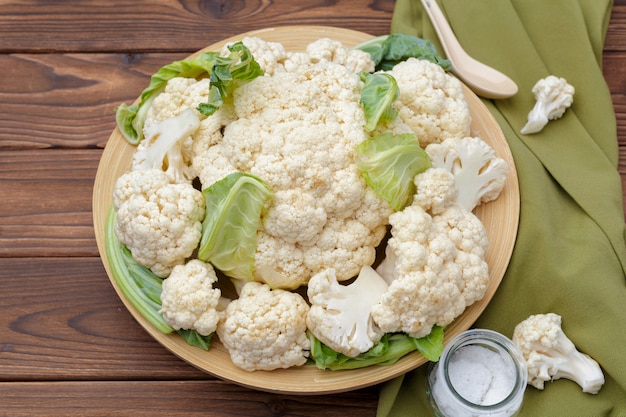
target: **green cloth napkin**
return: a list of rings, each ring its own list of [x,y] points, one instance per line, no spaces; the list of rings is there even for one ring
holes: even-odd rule
[[[513,154],[520,183],[521,211],[517,242],[508,270],[492,301],[474,327],[493,329],[511,338],[516,324],[533,314],[552,312],[562,315],[564,331],[580,350],[592,356],[603,368],[606,382],[598,395],[583,393],[578,385],[565,379],[546,383],[544,391],[528,386],[520,415],[537,417],[588,416],[626,416],[626,244],[621,182],[617,170],[618,157],[615,114],[601,68],[602,49],[612,5],[611,0],[439,0],[440,4],[462,45],[472,56],[508,74],[521,88],[516,96],[505,100],[483,100],[502,128]],[[551,122],[539,134],[523,135],[519,133],[535,101],[531,90],[536,81],[551,74],[566,78],[576,89],[573,105],[562,118]],[[425,394],[426,365],[381,386],[378,417],[432,416]],[[407,33],[431,40],[443,53],[433,28],[419,0],[397,0],[390,32]]]

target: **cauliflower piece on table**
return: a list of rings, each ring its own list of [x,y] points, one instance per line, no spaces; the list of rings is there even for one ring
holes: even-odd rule
[[[175,329],[196,330],[200,335],[208,336],[215,331],[222,314],[219,310],[221,292],[220,288],[213,288],[218,279],[212,265],[193,258],[184,265],[178,265],[173,268],[171,274],[163,281],[161,297],[162,306],[159,312],[167,323]]]
[[[119,177],[114,188],[113,201],[117,216],[115,226],[115,232],[120,242],[128,248],[136,262],[150,269],[160,277],[167,277],[175,265],[182,264],[193,252],[201,239],[202,221],[204,216],[205,200],[201,193],[188,183],[173,183],[165,172],[159,169],[132,170]]]
[[[588,355],[578,351],[573,343],[562,330],[562,319],[560,315],[553,313],[531,315],[517,325],[514,330],[512,340],[520,349],[527,363],[528,375],[528,383],[538,389],[544,389],[544,383],[562,378],[570,379],[578,384],[585,393],[597,394],[605,382],[604,376],[598,363]]]
[[[309,307],[303,297],[296,293],[278,289],[272,290],[267,285],[256,282],[250,282],[243,286],[238,299],[231,301],[225,311],[225,318],[218,324],[217,331],[218,336],[228,351],[232,361],[235,365],[247,371],[268,370],[304,365],[309,355],[310,342],[306,334],[306,317]]]
[[[438,143],[448,138],[462,138],[470,135],[470,124],[471,120],[469,108],[465,98],[461,82],[456,78],[449,74],[438,65],[425,60],[411,58],[396,65],[388,73],[395,78],[400,92],[398,99],[394,102],[393,106],[398,112],[398,118],[408,125],[418,138],[422,147],[426,147],[429,143]]]
[[[547,124],[551,120],[555,120],[562,117],[566,110],[572,105],[575,92],[575,88],[568,83],[566,79],[551,75],[539,80],[531,90],[537,101],[529,113],[527,123],[519,132],[523,134],[532,134],[541,131]]]
[[[479,137],[466,137],[464,138],[449,138],[440,143],[428,145],[425,150],[429,156],[433,167],[445,169],[454,175],[455,188],[457,192],[456,203],[467,210],[471,211],[480,204],[495,200],[499,196],[505,185],[509,169],[508,165],[504,159],[497,157],[494,149]]]
[[[454,205],[448,207],[440,214],[431,217],[420,205],[414,204],[390,216],[391,234],[386,251],[386,257],[377,270],[389,284],[389,288],[383,295],[379,303],[372,308],[372,316],[375,322],[385,333],[402,332],[417,338],[428,335],[434,325],[447,326],[470,305],[482,297],[487,289],[489,278],[488,266],[484,258],[488,243],[486,232],[480,220],[470,212]]]

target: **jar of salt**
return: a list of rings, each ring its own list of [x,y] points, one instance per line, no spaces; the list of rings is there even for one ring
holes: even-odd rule
[[[521,407],[527,382],[527,368],[521,352],[511,340],[499,333],[483,329],[472,329],[453,337],[445,348],[439,361],[433,365],[428,375],[427,388],[427,395],[437,417],[476,417],[480,416],[501,417],[516,416]]]

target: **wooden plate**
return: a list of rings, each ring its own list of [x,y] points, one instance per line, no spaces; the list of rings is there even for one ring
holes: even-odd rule
[[[102,261],[112,284],[121,299],[132,315],[149,334],[171,352],[190,364],[217,377],[248,387],[265,391],[296,394],[319,394],[341,392],[373,385],[385,381],[414,369],[428,361],[419,353],[409,354],[391,366],[377,366],[347,371],[322,371],[312,366],[304,366],[283,370],[247,372],[233,365],[226,350],[216,337],[210,352],[189,346],[176,334],[167,335],[160,332],[144,319],[123,296],[112,277],[104,246],[104,233],[106,214],[112,200],[112,192],[116,179],[129,169],[135,147],[128,144],[117,128],[111,134],[102,156],[95,180],[93,195],[93,213],[96,238]],[[446,329],[446,340],[470,327],[486,307],[499,285],[507,267],[515,242],[519,217],[519,194],[517,177],[513,159],[500,127],[479,98],[466,88],[465,92],[472,116],[472,134],[480,137],[491,145],[499,156],[507,161],[511,169],[505,188],[497,200],[477,208],[477,213],[485,225],[490,239],[490,247],[486,258],[490,268],[490,281],[488,289],[483,299],[471,306]],[[227,39],[212,45],[195,54],[209,50],[218,51],[227,43],[239,40],[245,36],[256,36],[268,41],[281,42],[288,51],[301,51],[310,43],[320,38],[327,37],[341,41],[348,46],[353,46],[372,37],[365,33],[345,29],[315,26],[294,26],[273,28],[250,32]]]

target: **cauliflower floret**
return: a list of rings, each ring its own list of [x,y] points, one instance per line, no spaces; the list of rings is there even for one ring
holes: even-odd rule
[[[418,138],[422,147],[426,147],[429,143],[438,143],[448,138],[461,138],[469,135],[471,118],[468,105],[465,98],[461,82],[437,65],[428,61],[414,58],[410,58],[398,64],[388,73],[394,77],[397,83],[400,93],[398,98],[393,105],[398,112],[398,117],[411,128]]]
[[[425,150],[429,156],[433,167],[445,169],[454,175],[455,188],[457,192],[456,203],[467,210],[471,211],[480,204],[495,200],[500,194],[505,185],[509,169],[508,165],[505,160],[496,156],[494,149],[481,139],[477,137],[466,137],[464,138],[449,138],[441,143],[428,145]]]
[[[385,333],[402,332],[417,338],[428,335],[434,325],[444,326],[450,323],[471,304],[482,297],[486,291],[489,278],[488,270],[484,255],[487,243],[486,232],[479,219],[470,212],[456,206],[450,206],[440,214],[432,217],[419,205],[414,204],[390,216],[391,234],[386,251],[386,257],[377,270],[390,285],[378,304],[372,308],[372,316],[375,322]]]
[[[354,277],[364,264],[371,264],[375,258],[375,249],[383,238],[387,217],[392,212],[387,202],[375,196],[360,174],[354,162],[354,148],[368,137],[362,127],[366,120],[359,102],[362,83],[358,75],[337,64],[321,60],[296,73],[281,72],[271,77],[259,77],[241,86],[233,93],[232,119],[223,129],[220,122],[202,121],[213,126],[211,137],[194,144],[194,166],[204,187],[216,180],[216,173],[235,171],[249,172],[265,181],[276,197],[267,206],[258,235],[255,263],[255,279],[285,288],[294,288],[306,284],[312,275],[328,267],[337,268],[337,279],[341,281]]]
[[[581,386],[583,392],[597,394],[606,380],[598,363],[588,355],[578,351],[573,343],[562,330],[562,319],[560,315],[553,313],[533,315],[524,320],[515,327],[512,340],[520,349],[527,363],[528,375],[528,383],[538,389],[544,389],[544,382],[565,378],[574,381]]]
[[[255,282],[249,282],[242,288],[238,299],[232,301],[225,310],[225,317],[218,325],[217,334],[229,353],[232,361],[235,365],[247,371],[276,369],[304,365],[308,359],[310,344],[306,332],[306,317],[309,307],[300,294],[278,289],[272,290],[267,285]]]
[[[485,227],[478,217],[469,211],[457,206],[450,206],[441,213],[432,217],[433,224],[438,231],[446,236],[453,243],[457,250],[455,262],[462,267],[463,283],[461,290],[466,306],[469,306],[483,297],[488,285],[489,276],[488,265],[485,258],[489,243]]]
[[[342,285],[337,282],[335,269],[329,268],[313,276],[309,282],[307,292],[311,307],[307,316],[307,324],[309,331],[323,343],[336,351],[352,357],[369,350],[384,334],[373,322],[370,312],[372,307],[379,302],[381,296],[387,289],[387,282],[369,266],[365,265],[354,282],[348,285]]]
[[[194,258],[184,265],[175,266],[168,278],[163,281],[161,297],[162,306],[159,312],[167,323],[175,329],[195,330],[203,336],[207,336],[214,332],[222,315],[219,309],[221,290],[213,287],[217,280],[216,273],[212,266]]]
[[[414,197],[413,204],[418,204],[425,210],[432,214],[439,214],[447,207],[454,203],[457,193],[455,186],[453,174],[446,169],[432,167],[417,175],[414,179],[417,191]]]
[[[541,131],[547,124],[550,120],[554,120],[562,117],[566,110],[572,105],[575,92],[575,88],[571,85],[567,83],[566,79],[551,75],[547,77],[539,80],[533,87],[532,92],[536,100],[536,103],[529,113],[527,123],[519,132],[523,134],[532,134]]]
[[[113,197],[114,207],[117,213],[115,232],[118,238],[131,252],[136,262],[150,269],[160,277],[167,277],[175,265],[183,264],[196,248],[201,237],[202,221],[204,216],[205,200],[201,192],[195,189],[188,183],[172,183],[165,172],[159,169],[129,171],[116,180]]]
[[[326,38],[321,38],[308,45],[305,52],[310,56],[311,62],[316,63],[322,61],[329,61],[344,66],[353,73],[366,72],[373,72],[375,69],[375,64],[369,53],[356,49],[347,48],[339,41]]]
[[[133,154],[132,169],[137,170],[159,169],[164,170],[167,176],[175,183],[184,183],[189,182],[195,178],[196,174],[192,167],[189,153],[191,146],[188,140],[196,131],[200,125],[200,121],[196,113],[193,109],[188,108],[177,115],[157,123],[147,118],[144,130],[144,137]]]

